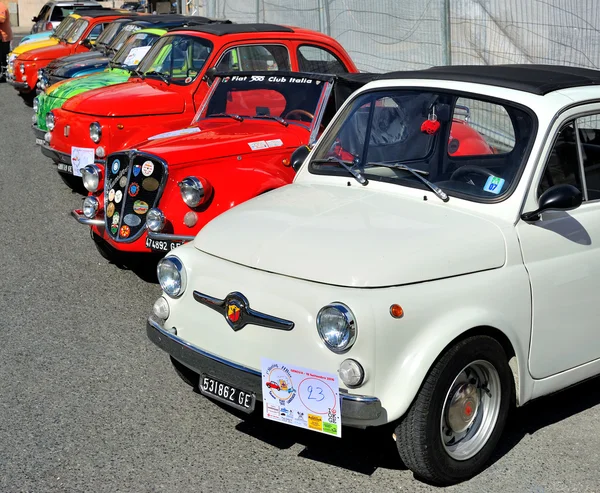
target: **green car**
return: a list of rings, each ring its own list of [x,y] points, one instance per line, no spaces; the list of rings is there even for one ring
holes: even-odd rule
[[[46,116],[52,110],[60,107],[70,98],[90,90],[122,83],[127,81],[151,46],[168,30],[156,28],[149,28],[136,31],[126,42],[109,63],[109,67],[102,72],[79,77],[56,83],[35,98],[34,103],[33,129],[36,140],[36,144],[41,145],[48,130],[46,123]]]

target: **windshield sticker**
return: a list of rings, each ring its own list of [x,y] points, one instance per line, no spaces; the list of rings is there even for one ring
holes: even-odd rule
[[[278,147],[283,146],[283,141],[280,139],[273,139],[275,140],[270,140],[266,141],[268,147]]]
[[[223,78],[222,82],[226,83],[231,81],[232,82],[262,82],[285,83],[308,84],[312,84],[315,80],[303,77],[300,78],[296,77],[274,76],[261,76],[257,75],[247,76],[239,76],[228,76]]]
[[[125,59],[123,63],[127,66],[135,66],[139,64],[142,59],[150,49],[153,46],[149,45],[150,46],[145,46],[133,48],[129,53]]]
[[[162,138],[166,138],[197,133],[202,131],[199,127],[192,127],[188,128],[182,129],[159,134],[158,134],[148,138],[148,140],[154,140]]]
[[[482,190],[495,194],[499,194],[501,191],[505,183],[505,179],[498,177],[493,176],[489,176]]]

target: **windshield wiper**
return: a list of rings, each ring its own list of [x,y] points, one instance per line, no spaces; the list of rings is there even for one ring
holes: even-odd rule
[[[239,115],[235,114],[221,113],[214,113],[206,116],[209,117],[228,117],[236,120],[237,121],[241,122],[245,119]]]
[[[352,167],[347,164],[342,160],[334,156],[331,156],[325,159],[316,159],[311,162],[314,163],[337,163],[349,172],[361,185],[366,186],[368,183],[368,181],[362,174],[359,170]]]
[[[270,119],[276,121],[281,124],[285,126],[289,126],[289,123],[287,122],[282,118],[278,116],[270,115],[255,115],[251,118]]]
[[[157,76],[167,84],[169,85],[170,83],[170,77],[169,75],[162,72],[156,71],[145,72],[145,76],[155,75]]]
[[[429,174],[420,170],[416,170],[403,164],[397,163],[371,162],[366,165],[386,167],[393,169],[397,169],[407,171],[417,178],[431,190],[435,195],[439,197],[442,201],[447,202],[449,199],[448,195],[440,188],[422,176],[421,174]]]

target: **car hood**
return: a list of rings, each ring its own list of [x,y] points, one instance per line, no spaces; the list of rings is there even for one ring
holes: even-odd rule
[[[19,56],[19,61],[32,61],[51,60],[57,58],[62,57],[69,54],[70,50],[69,46],[63,43],[60,43],[55,45],[36,49],[26,52]]]
[[[126,117],[150,114],[159,115],[184,113],[185,107],[185,100],[181,95],[173,91],[168,90],[168,86],[161,84],[156,85],[142,81],[136,80],[108,88],[101,88],[90,91],[84,95],[72,97],[62,106],[65,110],[89,115],[115,117]]]
[[[67,99],[84,92],[125,82],[129,79],[131,73],[118,69],[108,71],[59,82],[51,86],[47,89],[46,93],[47,97],[54,98]]]
[[[501,267],[505,261],[505,241],[499,227],[488,220],[456,209],[449,203],[422,200],[363,188],[354,183],[352,187],[294,184],[269,192],[229,210],[206,225],[194,240],[195,247],[206,253],[253,268],[316,282],[352,287],[378,287],[408,284],[461,275]]]
[[[55,38],[50,38],[44,40],[28,43],[15,47],[11,53],[18,55],[21,55],[27,52],[52,46],[58,45],[59,41]]]
[[[191,162],[207,161],[214,158],[222,158],[230,156],[248,154],[260,154],[261,150],[265,151],[288,148],[295,148],[307,142],[309,135],[308,130],[295,125],[283,126],[277,122],[271,121],[245,119],[242,123],[234,120],[220,120],[216,121],[204,120],[197,125],[183,129],[153,136],[143,144],[136,146],[137,150],[158,156],[167,162],[170,167]],[[171,137],[156,138],[162,135]],[[200,161],[198,156],[202,156]]]
[[[65,66],[72,66],[76,64],[85,64],[86,66],[90,63],[94,63],[95,60],[108,61],[108,58],[98,51],[87,51],[89,52],[79,53],[59,58],[54,60],[47,66],[47,70],[53,72]]]
[[[100,69],[107,67],[110,59],[100,56],[90,57],[86,59],[78,61],[60,64],[50,70],[50,74],[56,77],[68,78],[79,72],[87,70]]]

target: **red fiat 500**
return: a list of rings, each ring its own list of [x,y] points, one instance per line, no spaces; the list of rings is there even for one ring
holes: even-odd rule
[[[93,43],[102,32],[105,26],[117,18],[132,17],[138,15],[134,13],[126,13],[106,9],[104,10],[87,10],[74,24],[67,37],[55,45],[28,51],[20,55],[14,62],[14,79],[9,82],[21,93],[35,95],[35,90],[38,78],[38,71],[48,65],[52,60],[69,55],[89,51]]]
[[[298,71],[322,73],[357,72],[356,68],[346,52],[337,41],[320,33],[304,29],[264,24],[213,24],[176,29],[164,35],[145,56],[133,77],[127,83],[90,91],[70,99],[62,107],[49,113],[47,117],[49,132],[45,137],[46,143],[41,146],[42,152],[57,163],[59,172],[80,176],[80,169],[94,162],[103,166],[107,154],[132,147],[152,135],[181,128],[189,124],[210,88],[205,74],[208,68],[216,67],[218,71]]]
[[[92,192],[84,201],[83,210],[73,211],[72,215],[81,223],[90,225],[96,242],[105,257],[117,250],[127,252],[165,252],[193,238],[208,221],[237,204],[291,182],[295,174],[290,157],[297,148],[313,143],[350,91],[336,98],[332,91],[336,77],[292,72],[241,72],[217,76],[205,101],[193,123],[186,128],[153,136],[132,150],[112,154],[107,158],[106,177],[99,165],[90,165],[83,169],[83,183]],[[151,231],[151,239],[146,236],[147,228]]]

